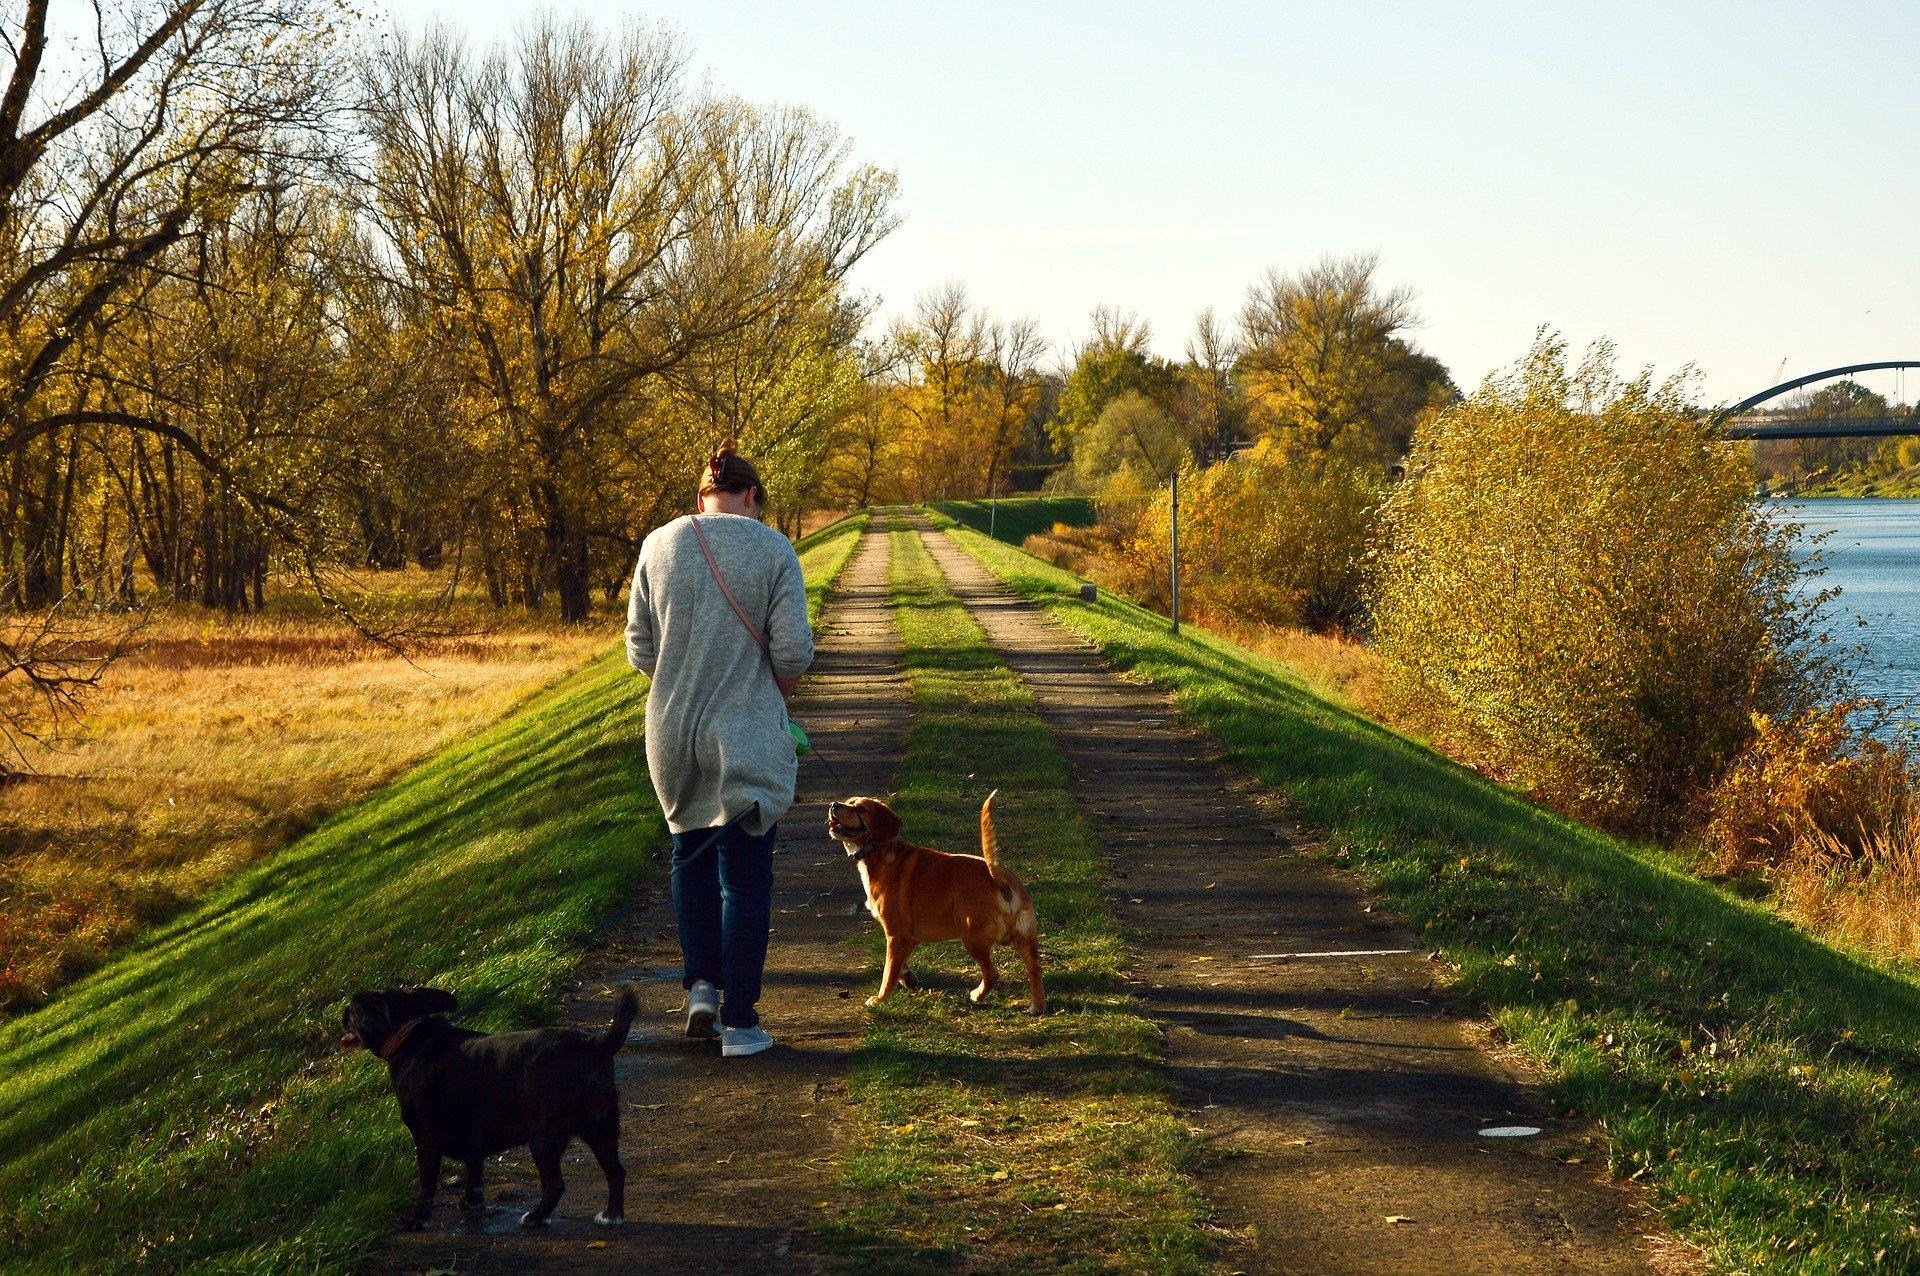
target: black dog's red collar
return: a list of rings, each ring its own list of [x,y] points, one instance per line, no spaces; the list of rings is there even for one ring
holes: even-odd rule
[[[412,1033],[428,1017],[418,1016],[405,1022],[385,1039],[378,1053],[383,1060],[390,1060]]]

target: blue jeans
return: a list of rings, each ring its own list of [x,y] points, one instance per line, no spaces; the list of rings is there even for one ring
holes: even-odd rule
[[[755,1007],[760,996],[771,927],[772,860],[776,826],[757,836],[737,826],[726,830],[708,847],[714,828],[674,833],[671,884],[684,966],[683,986],[689,989],[696,980],[708,980],[724,993],[720,1017],[723,1027],[754,1027],[759,1021]]]

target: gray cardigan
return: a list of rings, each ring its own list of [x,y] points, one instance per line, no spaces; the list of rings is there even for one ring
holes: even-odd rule
[[[769,639],[773,668],[715,583],[687,515],[656,529],[643,542],[632,585],[625,643],[630,664],[653,679],[646,712],[646,752],[650,773],[670,829],[677,833],[720,826],[757,802],[760,810],[743,824],[750,832],[763,833],[792,806],[797,774],[797,760],[784,702],[772,675],[797,677],[812,664],[814,649],[802,573],[794,548],[781,533],[747,516],[705,513],[698,517],[721,571],[740,606]]]

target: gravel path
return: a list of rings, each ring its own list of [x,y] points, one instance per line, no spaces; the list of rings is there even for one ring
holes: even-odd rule
[[[1209,740],[1181,727],[1165,695],[1112,672],[1090,646],[1008,590],[951,539],[922,529],[924,540],[961,599],[1032,693],[1073,769],[1076,795],[1097,818],[1122,919],[1135,935],[1137,991],[1163,1029],[1169,1070],[1182,1102],[1213,1152],[1201,1178],[1219,1221],[1244,1239],[1229,1259],[1237,1270],[1272,1272],[1645,1272],[1666,1249],[1636,1198],[1599,1171],[1600,1153],[1582,1129],[1548,1118],[1536,1082],[1486,1049],[1480,1028],[1436,986],[1435,967],[1408,931],[1372,913],[1352,879],[1306,851],[1276,813],[1214,759]],[[1540,1137],[1496,1140],[1478,1135],[1482,1128],[1523,1124],[1543,1127]],[[1272,954],[1367,954],[1252,959]]]

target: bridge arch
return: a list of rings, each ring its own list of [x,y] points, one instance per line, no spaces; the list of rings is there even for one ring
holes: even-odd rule
[[[1888,360],[1853,364],[1812,373],[1772,386],[1712,415],[1709,422],[1723,428],[1727,437],[1735,439],[1782,439],[1828,437],[1864,437],[1920,434],[1920,405],[1903,415],[1872,418],[1785,419],[1774,417],[1748,417],[1743,415],[1764,403],[1815,382],[1834,379],[1868,371],[1904,369],[1920,369],[1920,360]]]

